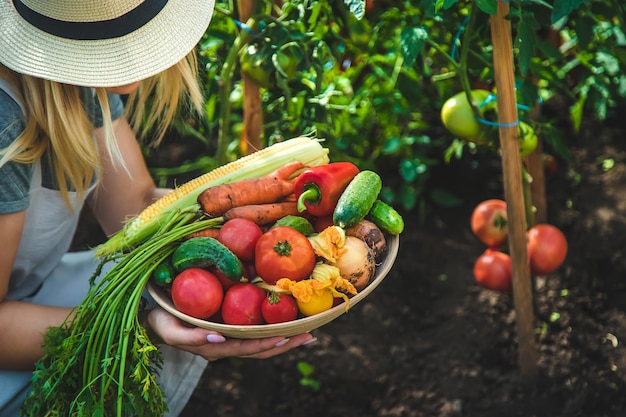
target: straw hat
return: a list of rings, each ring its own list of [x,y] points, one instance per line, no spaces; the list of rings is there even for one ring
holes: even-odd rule
[[[62,83],[93,87],[109,87],[130,84],[161,72],[178,62],[192,50],[206,30],[213,14],[214,0],[0,0],[0,63],[17,72]]]

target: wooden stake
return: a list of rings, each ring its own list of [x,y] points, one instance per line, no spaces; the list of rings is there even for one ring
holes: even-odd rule
[[[243,91],[243,123],[244,127],[240,139],[240,147],[242,155],[247,155],[263,147],[261,139],[262,133],[263,118],[260,92],[258,84],[242,73]],[[241,21],[245,22],[253,15],[256,5],[256,0],[239,0],[238,4],[239,8],[239,16]]]
[[[507,17],[509,12],[509,1],[499,0],[496,15],[490,15],[491,32],[493,47],[494,70],[496,82],[500,144],[502,152],[502,159],[505,197],[507,204],[509,243],[513,274],[513,290],[519,346],[518,359],[522,376],[533,380],[537,372],[537,355],[534,334],[534,319],[530,268],[527,256],[526,241],[527,224],[522,184],[522,168],[518,142],[518,119],[516,102],[511,30],[510,22]]]

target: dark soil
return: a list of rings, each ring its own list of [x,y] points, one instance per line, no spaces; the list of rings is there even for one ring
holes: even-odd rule
[[[415,213],[405,213],[406,228],[401,236],[399,253],[393,270],[371,296],[344,315],[314,333],[318,342],[269,360],[224,360],[210,364],[182,416],[258,417],[295,416],[358,417],[392,416],[413,417],[626,417],[626,348],[621,344],[626,335],[626,263],[625,250],[626,220],[626,152],[622,145],[622,130],[615,125],[589,122],[579,135],[571,136],[572,161],[561,161],[557,174],[546,179],[549,222],[561,228],[569,240],[569,255],[564,265],[552,275],[535,279],[535,310],[537,377],[524,379],[518,360],[516,317],[512,296],[482,289],[473,282],[472,264],[484,248],[469,231],[469,217],[474,206],[485,198],[502,198],[499,161],[462,160],[443,170],[437,181],[464,199],[463,207],[429,209],[421,222]],[[317,390],[302,381],[298,363],[303,362],[315,367],[309,378],[320,384]],[[615,167],[605,171],[600,162],[612,157]]]

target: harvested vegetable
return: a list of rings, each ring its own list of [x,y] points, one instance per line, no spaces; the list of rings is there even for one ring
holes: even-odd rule
[[[260,226],[271,224],[284,217],[290,215],[295,215],[299,214],[297,207],[297,203],[294,201],[285,201],[280,202],[261,204],[253,204],[235,207],[232,208],[225,212],[223,216],[226,221],[237,218],[242,218],[252,221]]]
[[[359,291],[366,287],[369,283],[375,272],[375,264],[373,251],[367,245],[364,241],[352,236],[347,236],[344,246],[345,252],[332,265],[338,267],[342,277],[350,281],[355,287]]]
[[[269,284],[274,284],[279,278],[288,278],[296,281],[308,278],[316,263],[315,254],[312,246],[307,237],[293,228],[286,226],[280,226],[268,229],[258,240],[255,247],[255,268],[259,277]]]
[[[348,295],[355,295],[358,291],[350,282],[342,277],[338,268],[334,266],[323,263],[317,263],[309,279],[299,281],[295,281],[285,278],[279,280],[276,284],[277,289],[288,291],[297,300],[299,307],[310,302],[312,297],[319,297],[326,292],[330,293],[331,299],[337,297],[343,298],[346,303],[346,310],[349,306],[349,299]]]
[[[382,180],[378,174],[369,170],[365,170],[358,173],[352,180],[341,195],[333,212],[333,223],[343,228],[349,228],[365,217],[368,213],[377,199],[382,187]]]
[[[376,262],[381,262],[385,253],[386,253],[387,247],[386,239],[382,231],[376,224],[369,220],[363,219],[345,231],[347,236],[354,236],[364,241],[372,250],[374,254],[374,258]]]
[[[329,262],[332,263],[336,262],[339,257],[347,250],[344,248],[346,237],[345,230],[337,226],[329,226],[319,233],[311,236],[309,238],[316,255],[323,258]]]
[[[267,175],[259,178],[252,178],[208,188],[198,196],[198,202],[206,214],[212,217],[217,217],[223,215],[232,208],[255,204],[264,204],[273,203],[282,199],[293,193],[293,182],[288,179],[299,170],[305,168],[303,163],[296,161],[286,165]]]
[[[295,179],[294,184],[294,192],[298,202],[298,210],[302,212],[306,211],[314,216],[323,216],[332,214],[341,195],[349,183],[359,172],[359,168],[351,162],[335,162],[322,166],[312,167],[306,170]]]

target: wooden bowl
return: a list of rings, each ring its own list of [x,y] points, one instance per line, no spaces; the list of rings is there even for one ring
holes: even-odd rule
[[[388,236],[387,241],[387,250],[384,261],[377,266],[374,278],[366,287],[350,299],[348,311],[344,302],[326,311],[312,316],[304,317],[288,322],[273,324],[249,325],[231,325],[213,322],[192,317],[177,310],[168,294],[162,287],[149,283],[147,289],[158,305],[173,315],[186,322],[196,326],[218,332],[227,337],[246,339],[280,336],[287,337],[311,331],[328,323],[354,308],[357,304],[368,296],[380,284],[390,271],[395,261],[399,247],[399,236]]]

